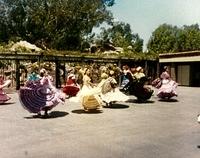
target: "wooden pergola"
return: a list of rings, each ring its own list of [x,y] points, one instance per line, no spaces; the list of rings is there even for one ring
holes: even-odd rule
[[[114,57],[106,56],[102,57],[85,55],[54,55],[39,53],[32,53],[26,52],[22,53],[12,52],[14,53],[6,52],[0,52],[0,60],[11,60],[15,61],[15,66],[16,86],[16,90],[19,90],[20,86],[20,73],[19,71],[20,61],[36,61],[40,63],[41,62],[54,62],[55,64],[55,83],[57,88],[59,87],[59,83],[60,73],[59,68],[61,64],[61,63],[65,63],[67,62],[71,63],[75,62],[79,62],[92,63],[90,62],[97,63],[114,63],[121,67],[121,64],[125,62],[135,62],[135,60],[134,58],[122,57]],[[145,68],[149,66],[147,66],[147,61],[145,61]]]

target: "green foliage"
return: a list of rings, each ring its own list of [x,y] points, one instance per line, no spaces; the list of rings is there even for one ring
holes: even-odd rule
[[[94,26],[99,26],[103,22],[107,21],[107,22],[111,21],[112,17],[112,13],[106,9],[114,4],[115,0],[75,0],[10,0],[1,0],[0,4],[3,8],[0,13],[0,41],[9,41],[11,37],[20,38],[34,44],[47,46],[49,48],[54,48],[60,50],[66,49],[75,50],[80,48],[82,39],[91,32]]]
[[[196,50],[200,50],[200,31],[199,26],[197,23],[196,25],[186,26],[183,27],[183,34],[184,36],[182,37],[183,39],[181,40],[185,40],[182,43],[182,45],[181,50],[184,51]],[[184,37],[185,35],[185,38]]]
[[[158,60],[158,56],[159,57],[157,53],[151,52],[135,52],[128,50],[126,51],[125,52],[120,54],[119,56],[122,58],[131,58],[135,60],[135,61],[144,60]]]
[[[113,42],[115,46],[124,48],[126,50],[128,46],[131,46],[134,52],[142,52],[143,42],[143,40],[138,36],[140,35],[136,34],[133,33],[129,24],[126,24],[122,22],[114,22],[111,27],[107,29],[103,28],[102,29],[101,33],[99,38],[103,41],[107,41],[109,39]]]
[[[181,28],[176,27],[178,26],[167,25],[169,24],[165,24],[161,25],[153,32],[151,37],[148,43],[147,47],[149,51],[151,51],[159,53],[181,52],[185,51],[189,51],[200,50],[200,32],[199,25],[197,24],[189,26],[186,26],[186,25]]]

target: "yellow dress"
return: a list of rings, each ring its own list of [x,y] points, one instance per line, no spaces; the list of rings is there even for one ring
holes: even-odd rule
[[[81,103],[85,110],[97,109],[101,107],[102,106],[102,102],[99,96],[100,90],[98,86],[94,88],[92,88],[91,83],[91,78],[89,76],[85,75],[83,77],[83,86],[79,93],[78,93],[76,97],[73,97],[69,100],[72,101],[77,102],[81,102]]]

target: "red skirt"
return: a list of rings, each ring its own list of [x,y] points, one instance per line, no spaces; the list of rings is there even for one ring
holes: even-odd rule
[[[71,85],[65,85],[67,86],[63,87],[63,92],[67,95],[72,96],[76,96],[76,95],[80,89],[79,87]]]

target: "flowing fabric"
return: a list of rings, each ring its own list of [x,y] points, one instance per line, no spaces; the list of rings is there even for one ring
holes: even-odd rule
[[[122,93],[119,89],[120,88],[115,88],[115,89],[110,92],[109,92],[105,94],[101,94],[101,97],[103,101],[107,103],[116,102],[124,102],[129,100],[130,98],[126,95]]]
[[[160,82],[156,82],[159,84],[155,85],[157,84],[153,84],[154,87],[158,88],[158,91],[157,96],[160,98],[170,98],[176,96],[177,96],[176,87],[177,89],[178,84],[170,78],[170,77],[169,73],[165,71],[165,72],[162,73],[160,77],[161,81],[160,79]]]
[[[97,95],[85,95],[84,97],[83,95],[82,104],[85,110],[89,110],[96,109],[100,108],[102,104],[102,102],[99,96]]]
[[[126,94],[130,95],[134,95],[137,99],[137,100],[141,102],[145,102],[146,100],[150,99],[153,93],[153,90],[149,87],[146,85],[146,83],[148,80],[148,78],[144,76],[145,77],[138,78],[140,79],[134,78],[130,75],[132,74],[129,75],[130,80],[128,84],[122,89],[119,90],[123,92]]]
[[[158,91],[158,92],[157,96],[161,98],[167,97],[169,98],[174,96],[178,96],[177,95],[176,89],[178,85],[175,81],[171,80],[163,79],[162,82],[162,84]]]
[[[68,78],[66,84],[63,88],[63,91],[66,95],[71,96],[76,96],[80,89],[80,86],[76,83],[75,78],[75,76],[71,76],[69,77]]]
[[[103,101],[107,103],[121,101],[126,101],[130,98],[118,90],[120,89],[115,87],[117,83],[115,79],[111,77],[107,78],[109,79],[102,79],[100,83],[97,86],[97,87],[92,88],[91,86],[87,85],[83,85],[83,87],[79,93],[78,92],[77,97],[70,98],[70,101],[80,101],[85,109],[94,109],[100,107],[103,103]]]
[[[162,84],[162,80],[160,78],[156,78],[153,82],[152,80],[152,86],[156,88],[160,88]]]
[[[117,82],[116,81],[113,77],[109,77],[103,84],[102,87],[102,91],[101,95],[100,95],[103,101],[107,103],[114,102],[118,102],[116,101],[123,102],[124,102],[130,99],[127,95],[123,94],[119,89],[119,88],[116,87]],[[116,86],[113,86],[114,85]]]
[[[55,88],[52,84],[49,77],[44,77],[38,80],[34,81],[31,80],[29,82],[28,80],[24,87],[20,88],[19,92],[19,96],[22,106],[31,113],[37,113],[43,110],[50,110],[61,102],[62,103],[64,103],[65,97],[64,93],[63,93]]]
[[[70,98],[70,101],[75,102],[81,102],[81,103],[85,110],[97,109],[101,107],[102,105],[102,101],[100,97],[99,98],[100,91],[101,93],[101,90],[99,86],[92,88],[90,84],[90,82],[91,80],[89,76],[85,75],[83,78],[83,85],[82,89],[78,92],[77,96],[75,97]]]
[[[70,98],[70,101],[75,102],[81,102],[82,104],[82,100],[84,96],[89,95],[91,90],[93,89],[90,84],[91,79],[90,78],[89,76],[85,75],[84,74],[83,81],[83,85],[81,90],[77,93],[76,97],[74,97]]]
[[[6,93],[7,92],[3,91],[3,88],[7,86],[11,83],[11,80],[7,80],[5,81],[1,81],[0,90],[0,104],[4,103],[11,99]]]

